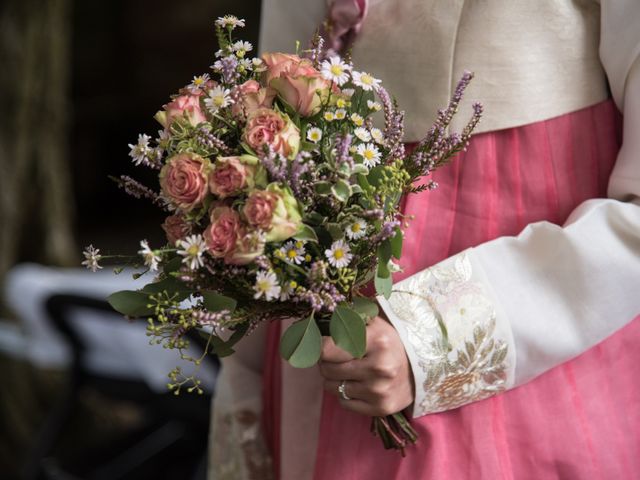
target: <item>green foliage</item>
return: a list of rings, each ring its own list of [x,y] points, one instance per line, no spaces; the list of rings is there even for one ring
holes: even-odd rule
[[[355,311],[365,320],[371,319],[379,314],[379,310],[378,306],[375,301],[365,297],[354,297],[352,300],[352,306],[354,311]]]
[[[297,368],[307,368],[316,364],[320,358],[322,345],[322,339],[320,331],[316,322],[312,313],[312,315],[291,325],[282,336],[280,344],[280,352],[283,358],[287,360],[291,365]]]
[[[345,306],[337,306],[330,320],[330,334],[337,346],[338,346],[356,358],[362,358],[366,352],[366,325],[362,317],[355,311]]]
[[[222,295],[216,292],[206,291],[201,292],[203,299],[203,305],[208,311],[215,312],[227,310],[231,313],[234,311],[237,305],[237,301],[233,298]]]
[[[154,314],[154,308],[150,303],[149,294],[142,292],[125,290],[112,293],[107,299],[109,304],[117,311],[125,316],[134,317],[140,317]]]

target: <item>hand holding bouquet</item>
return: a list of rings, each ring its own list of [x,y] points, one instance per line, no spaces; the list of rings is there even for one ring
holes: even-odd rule
[[[198,328],[207,339],[207,350],[221,357],[233,353],[233,345],[262,322],[297,319],[283,335],[279,351],[294,367],[311,367],[321,357],[322,335],[331,335],[336,345],[358,359],[366,353],[367,321],[378,314],[377,304],[362,293],[371,282],[379,294],[389,297],[397,259],[401,258],[404,220],[398,206],[401,196],[436,187],[433,181],[414,184],[465,147],[482,111],[478,104],[463,134],[448,134],[447,129],[471,74],[464,75],[449,106],[440,112],[434,126],[409,155],[404,151],[402,113],[374,75],[356,70],[347,59],[323,57],[322,38],[316,37],[310,49],[302,54],[266,53],[260,58],[247,58],[253,47],[247,42],[234,40],[232,33],[243,21],[228,15],[215,22],[220,49],[212,66],[216,81],[208,74],[197,76],[154,116],[163,127],[155,140],[141,134],[130,154],[135,163],[159,170],[159,193],[125,176],[117,180],[129,194],[149,199],[168,213],[163,226],[169,244],[155,250],[142,240],[140,254],[147,269],[158,272],[156,280],[139,291],[118,292],[109,297],[113,308],[128,316],[149,318],[148,332],[153,342],[182,351],[187,343],[185,333]],[[404,448],[407,441],[415,441],[415,434],[402,414],[374,419],[373,430],[381,436],[386,447]],[[200,391],[198,380],[177,369],[170,373],[172,391]],[[98,268],[99,253],[92,247],[85,252],[89,268]],[[373,117],[381,110],[385,128],[376,128]]]

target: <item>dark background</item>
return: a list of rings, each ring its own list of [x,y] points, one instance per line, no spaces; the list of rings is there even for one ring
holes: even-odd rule
[[[117,188],[108,175],[128,174],[157,189],[156,173],[132,166],[127,143],[136,143],[139,132],[155,137],[159,127],[153,116],[177,89],[189,83],[194,75],[208,72],[216,50],[214,20],[227,12],[247,20],[247,27],[238,33],[238,37],[252,42],[257,50],[260,0],[193,0],[173,1],[111,0],[107,1],[33,0],[5,0],[0,3],[0,164],[0,189],[14,192],[14,197],[3,197],[0,231],[9,232],[1,246],[0,287],[6,271],[19,262],[34,262],[65,267],[79,267],[82,248],[92,242],[104,252],[135,253],[140,239],[146,238],[156,245],[164,242],[159,211],[143,200],[135,200]],[[2,382],[0,390],[0,479],[20,478],[19,473],[45,416],[58,398],[68,372],[42,370],[0,351]],[[73,463],[83,448],[96,444],[117,430],[125,430],[138,422],[140,414],[135,405],[115,404],[93,391],[84,391],[72,420],[54,454]],[[41,17],[58,8],[62,28],[40,42],[44,52],[49,41],[59,39],[63,46],[57,50],[59,58],[48,58],[45,52],[31,68],[31,77],[43,84],[37,98],[23,97],[21,70],[24,66],[25,32]],[[17,139],[23,128],[29,128],[29,155],[23,155],[27,166],[21,184],[12,185],[19,149]],[[162,473],[140,474],[137,478],[188,478],[182,475],[179,451]],[[35,104],[37,123],[19,123],[22,105]],[[57,152],[57,166],[49,178],[41,174],[48,161],[40,151]],[[0,321],[19,325],[20,321],[3,300],[0,304]],[[65,186],[56,196],[60,203],[45,201],[41,195],[52,183]],[[47,91],[49,70],[45,63],[59,73],[56,86]],[[46,133],[53,146],[37,150],[33,145]],[[58,113],[44,100],[48,94],[57,95]],[[59,243],[56,249],[46,247],[53,232]],[[55,213],[57,220],[47,224],[46,219]],[[48,478],[84,478],[60,475]]]

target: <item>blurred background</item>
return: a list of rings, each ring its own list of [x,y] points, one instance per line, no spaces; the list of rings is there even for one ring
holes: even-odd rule
[[[248,21],[240,36],[257,46],[260,2],[256,0],[108,1],[30,0],[3,0],[0,4],[0,328],[0,367],[3,375],[0,391],[0,478],[5,479],[36,479],[203,478],[210,396],[217,366],[213,360],[205,366],[206,396],[166,394],[166,374],[177,362],[177,354],[147,345],[143,325],[134,326],[108,311],[103,300],[110,291],[138,286],[126,272],[115,278],[107,268],[95,275],[79,268],[82,248],[92,242],[103,253],[136,253],[140,239],[147,238],[152,246],[164,243],[160,212],[145,201],[126,196],[107,176],[128,174],[155,188],[154,172],[132,167],[127,143],[136,143],[139,132],[154,136],[159,128],[152,115],[181,87],[189,83],[194,75],[207,72],[216,48],[213,25],[216,18],[230,12]]]

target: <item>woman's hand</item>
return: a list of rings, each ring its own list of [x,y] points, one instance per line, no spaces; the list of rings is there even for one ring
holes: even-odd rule
[[[375,317],[367,325],[367,348],[365,356],[361,359],[356,359],[336,345],[330,337],[324,337],[320,367],[320,371],[324,379],[324,389],[337,397],[344,408],[369,416],[385,416],[402,411],[413,402],[415,389],[410,364],[400,337],[393,326],[383,318]],[[350,400],[345,400],[338,391],[339,385],[346,380],[344,390]]]

